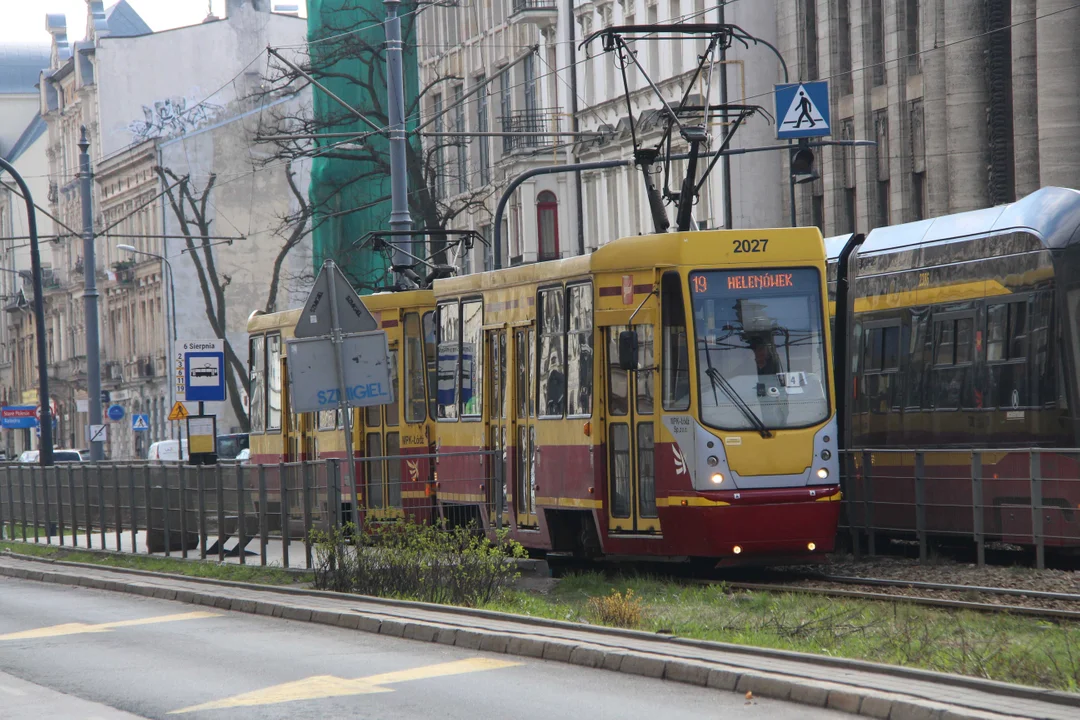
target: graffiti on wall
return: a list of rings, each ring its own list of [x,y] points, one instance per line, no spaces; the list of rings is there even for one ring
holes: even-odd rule
[[[211,121],[221,113],[224,107],[206,102],[190,103],[183,97],[167,99],[155,102],[152,106],[142,105],[144,118],[130,123],[127,128],[133,133],[133,142],[139,142],[153,138],[167,138],[185,134]]]

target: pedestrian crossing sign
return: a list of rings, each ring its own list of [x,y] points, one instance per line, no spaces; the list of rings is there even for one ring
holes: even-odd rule
[[[827,80],[801,83],[775,85],[775,94],[777,133],[777,139],[793,139],[826,136],[831,134],[830,112]]]
[[[189,414],[186,408],[182,402],[177,401],[174,405],[168,417],[168,421],[178,421],[186,419]]]
[[[149,430],[149,415],[145,414],[132,414],[132,431],[145,431]]]

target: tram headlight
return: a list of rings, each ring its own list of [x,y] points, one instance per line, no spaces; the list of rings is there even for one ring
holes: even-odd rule
[[[808,550],[812,552],[816,550],[816,544],[812,542],[811,542],[807,544]]]
[[[821,468],[817,470],[817,474],[818,478],[824,480],[828,478],[829,474],[828,470],[825,468]]]
[[[832,455],[831,451],[827,449],[823,449],[820,454],[821,459],[827,461],[831,459]]]
[[[737,555],[742,553],[742,549],[740,546],[737,545],[733,547],[733,553]]]
[[[720,473],[714,473],[711,477],[711,482],[716,485],[721,485],[724,481],[724,476]]]
[[[719,465],[719,460],[717,456],[713,455],[714,456],[708,456],[706,462],[709,467],[715,467]]]

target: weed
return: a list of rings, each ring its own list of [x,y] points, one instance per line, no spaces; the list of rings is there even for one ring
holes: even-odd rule
[[[629,589],[624,594],[613,590],[609,596],[588,598],[588,606],[592,617],[601,624],[624,628],[637,628],[641,623],[644,615],[644,611],[640,598],[635,596],[633,590]]]

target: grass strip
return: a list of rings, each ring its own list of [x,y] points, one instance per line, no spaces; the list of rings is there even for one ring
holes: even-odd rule
[[[733,590],[722,585],[689,585],[666,579],[584,573],[567,576],[546,593],[514,591],[485,607],[500,611],[575,622],[603,624],[597,613],[605,606],[592,600],[599,598],[631,598],[642,610],[637,629],[691,638],[804,652],[893,664],[1074,692],[1080,690],[1080,623],[918,606],[909,603],[836,598],[804,594]]]
[[[2,541],[0,548],[18,554],[60,560],[197,577],[280,586],[310,583],[314,580],[311,573],[299,573],[272,566],[226,564],[210,561],[129,554],[89,552],[50,545]]]

